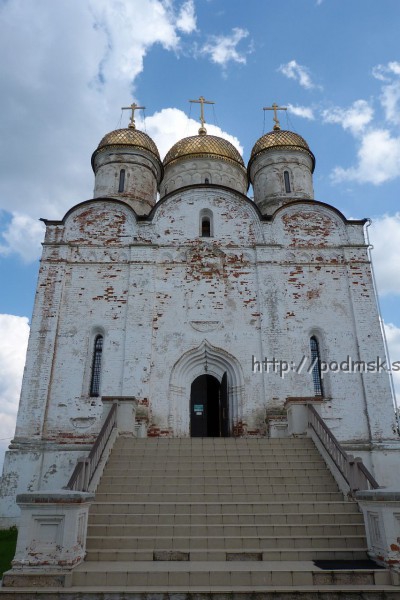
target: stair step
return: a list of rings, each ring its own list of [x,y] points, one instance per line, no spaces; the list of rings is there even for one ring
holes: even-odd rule
[[[338,525],[359,525],[364,528],[364,521],[361,513],[318,513],[286,514],[278,513],[240,514],[220,514],[206,513],[198,514],[186,513],[182,514],[170,513],[155,513],[126,514],[102,514],[96,513],[91,515],[91,524],[96,525],[130,525],[135,526],[145,524],[173,525],[220,524],[255,525],[319,525],[331,524]]]
[[[273,562],[222,562],[218,563],[205,561],[197,562],[177,562],[172,564],[167,562],[128,562],[111,564],[107,571],[88,564],[80,566],[73,571],[73,586],[102,586],[106,588],[112,586],[159,587],[168,588],[198,586],[220,587],[227,586],[231,589],[237,586],[271,586],[285,586],[295,588],[300,586],[349,585],[373,586],[378,585],[390,585],[390,577],[387,572],[376,569],[322,571],[315,567],[312,562],[301,560],[296,566],[291,562],[284,562],[278,566]]]
[[[198,492],[192,491],[188,491],[180,493],[172,492],[167,492],[161,493],[156,491],[152,492],[121,493],[116,491],[106,493],[98,492],[97,497],[99,502],[126,502],[129,500],[137,502],[190,502],[203,500],[205,502],[227,502],[233,499],[239,502],[276,502],[295,498],[300,501],[316,502],[321,501],[338,501],[342,498],[342,494],[338,492],[292,492],[291,494],[283,491],[279,493],[255,493],[238,491],[234,494],[229,492],[223,493],[210,492],[201,494],[201,499]]]
[[[234,535],[222,537],[209,535],[205,536],[178,536],[173,537],[160,535],[155,538],[143,536],[115,536],[109,535],[105,537],[87,536],[87,547],[91,549],[95,548],[110,549],[137,549],[170,550],[175,549],[190,550],[211,548],[232,549],[239,551],[248,548],[259,550],[264,550],[276,548],[345,548],[349,547],[362,549],[366,548],[366,542],[365,535],[325,536],[285,536],[247,536]]]
[[[199,549],[191,550],[178,548],[173,550],[135,549],[95,549],[89,548],[87,552],[86,561],[92,562],[146,561],[169,560],[169,556],[180,556],[180,560],[195,562],[200,561],[243,561],[244,557],[248,556],[249,560],[274,561],[277,569],[281,561],[290,561],[296,563],[303,560],[367,560],[366,550],[362,548],[295,548],[285,548],[262,550],[255,548],[248,548],[240,550],[228,549]]]
[[[155,452],[147,452],[141,453],[136,451],[135,449],[115,452],[112,458],[113,461],[128,461],[134,456],[136,460],[148,462],[153,461],[167,463],[194,464],[198,461],[205,464],[210,463],[225,463],[228,461],[236,461],[239,463],[246,463],[254,460],[258,464],[269,462],[290,463],[293,461],[305,461],[309,459],[315,462],[321,462],[322,458],[314,449],[310,449],[304,450],[299,448],[286,451],[283,449],[272,451],[264,451],[244,452],[239,450],[234,452],[218,452],[217,450],[208,452],[197,451],[189,452],[179,451],[171,452],[167,450]]]
[[[147,467],[139,466],[135,467],[131,465],[110,466],[107,470],[107,477],[171,477],[175,476],[180,477],[230,477],[242,478],[253,477],[260,478],[281,477],[294,478],[300,477],[317,478],[326,476],[331,477],[327,470],[320,467],[309,469],[302,463],[290,469],[287,464],[280,466],[275,463],[272,467],[264,464],[262,468],[255,469],[250,466],[238,467],[236,469],[225,466],[202,468],[200,465],[196,467],[172,468],[171,465],[163,467],[154,464]]]
[[[214,495],[227,495],[231,498],[243,493],[243,487],[233,486],[229,484],[182,484],[172,481],[170,485],[168,484],[163,485],[159,484],[150,485],[140,482],[140,492],[138,492],[138,484],[134,483],[117,485],[111,485],[103,484],[98,487],[98,494],[139,495],[148,494],[146,495],[158,494],[167,495],[172,494],[181,496],[182,494],[187,495],[207,496],[211,494]],[[337,485],[331,482],[328,484],[300,484],[250,485],[245,489],[250,500],[253,497],[266,495],[291,494],[314,493],[316,494],[337,492]]]
[[[249,536],[253,537],[274,536],[278,537],[289,536],[351,536],[356,535],[361,536],[365,535],[365,529],[363,525],[335,525],[331,524],[319,525],[262,525],[258,524],[250,525],[222,524],[205,525],[201,524],[187,525],[170,524],[162,525],[124,525],[113,524],[109,525],[91,525],[88,532],[88,536],[133,536],[154,538],[159,537],[201,536],[212,537],[225,537],[238,536],[242,537]]]
[[[237,475],[233,476],[224,474],[218,475],[197,475],[190,476],[184,473],[175,474],[168,478],[168,483],[180,485],[226,485],[233,486],[242,485],[246,486],[286,485],[290,484],[295,486],[304,485],[315,485],[319,483],[327,485],[335,485],[332,480],[326,472],[322,471],[314,475],[303,475],[299,474],[291,476],[281,475],[263,476],[247,475],[242,477]],[[132,475],[108,475],[103,477],[100,485],[132,485],[132,478],[139,479],[142,486],[146,485],[165,485],[166,481],[165,473],[162,475],[153,475],[143,476],[137,473]]]
[[[199,446],[204,446],[209,449],[211,446],[228,447],[237,447],[244,448],[247,446],[256,446],[261,445],[262,447],[275,446],[309,446],[314,448],[314,445],[310,437],[282,438],[266,438],[265,436],[236,438],[232,437],[216,437],[194,438],[190,437],[172,438],[135,438],[120,436],[117,441],[116,446],[130,445],[149,447],[163,446],[164,447],[168,446],[181,447],[185,446],[192,448]]]
[[[107,514],[120,513],[131,514],[151,514],[156,510],[159,514],[185,514],[189,513],[194,514],[235,514],[239,513],[253,515],[262,514],[268,511],[281,514],[314,514],[320,512],[327,513],[334,513],[341,512],[345,514],[358,514],[357,504],[343,500],[331,501],[325,501],[281,502],[250,502],[245,501],[237,502],[169,502],[165,501],[157,502],[137,502],[133,500],[124,502],[108,501],[100,501],[96,493],[96,502],[91,506],[90,514]]]

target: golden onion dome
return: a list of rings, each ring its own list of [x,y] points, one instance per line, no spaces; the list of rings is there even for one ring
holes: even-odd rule
[[[136,129],[135,127],[129,127],[127,128],[114,130],[106,134],[101,140],[97,148],[92,156],[92,166],[94,166],[94,159],[97,154],[109,148],[126,147],[133,147],[143,149],[150,152],[161,162],[160,156],[156,145],[152,139],[145,133]]]
[[[166,155],[163,162],[164,167],[174,162],[190,157],[196,157],[216,159],[221,159],[239,164],[242,167],[244,167],[244,162],[238,150],[227,140],[216,136],[205,134],[201,129],[199,135],[184,138],[176,143],[169,151]]]
[[[304,138],[293,132],[285,130],[275,129],[260,138],[255,144],[252,150],[249,165],[259,154],[272,149],[286,149],[288,150],[295,149],[308,154],[312,160],[312,172],[314,171],[315,165],[315,158]]]

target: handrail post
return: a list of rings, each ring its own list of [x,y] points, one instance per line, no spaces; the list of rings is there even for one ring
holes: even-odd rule
[[[358,486],[357,475],[358,465],[353,455],[348,455],[348,459],[347,463],[348,467],[348,477],[350,489],[350,493],[353,495],[359,488]]]
[[[82,487],[83,487],[82,491],[86,492],[88,491],[90,475],[90,461],[88,457],[87,457],[83,459],[83,482]]]
[[[76,469],[74,473],[76,474],[75,480],[74,480],[70,489],[73,489],[77,491],[84,491],[83,488],[84,476],[85,470],[85,466],[86,458],[84,457],[80,457],[77,461],[77,465]]]
[[[358,457],[354,458],[355,481],[356,487],[355,491],[361,490],[365,490],[369,489],[368,482],[367,478],[366,477],[362,471],[360,467],[361,464],[363,464],[362,458]]]

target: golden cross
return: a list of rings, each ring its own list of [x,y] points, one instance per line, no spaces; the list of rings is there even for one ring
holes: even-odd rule
[[[199,130],[199,134],[207,134],[206,130],[204,126],[205,122],[204,115],[204,104],[214,104],[216,103],[212,101],[208,101],[202,96],[197,100],[189,100],[189,102],[194,103],[199,103],[201,106],[201,113],[200,117],[201,127]]]
[[[282,110],[286,111],[288,109],[285,107],[280,107],[275,103],[273,103],[272,107],[264,107],[263,110],[272,110],[274,111],[274,115],[273,119],[275,123],[274,127],[272,128],[275,130],[280,130],[280,123],[278,118],[277,113],[278,110]]]
[[[135,110],[141,109],[145,109],[145,107],[143,106],[139,106],[135,103],[133,102],[130,106],[126,107],[122,107],[122,110],[131,110],[132,112],[130,120],[129,127],[135,129],[136,127],[135,123],[135,119],[134,114],[135,116]]]

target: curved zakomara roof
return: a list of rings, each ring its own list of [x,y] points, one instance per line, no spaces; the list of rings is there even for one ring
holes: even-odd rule
[[[257,156],[266,151],[274,149],[285,149],[289,150],[296,149],[309,155],[312,161],[312,172],[314,172],[315,166],[315,156],[311,151],[305,139],[301,136],[293,132],[279,129],[271,131],[259,138],[253,147],[249,163],[249,168],[251,163]]]
[[[237,191],[232,190],[229,188],[224,188],[229,192],[244,200],[251,205],[253,209],[258,215],[261,221],[273,221],[280,212],[285,210],[290,206],[305,204],[316,207],[320,206],[333,212],[345,223],[364,225],[369,222],[369,218],[350,220],[349,221],[341,211],[330,204],[315,200],[295,200],[278,208],[272,215],[262,215],[257,205],[251,199]],[[89,199],[81,202],[70,208],[61,220],[52,220],[43,218],[39,219],[47,225],[60,225],[64,224],[68,217],[78,208],[100,201],[104,201],[118,204],[127,208],[133,212],[139,221],[152,221],[157,210],[172,197],[178,192],[175,191],[170,193],[162,199],[158,201],[148,215],[137,215],[133,208],[122,200],[110,197],[101,197]],[[225,186],[217,186],[223,188]]]
[[[161,162],[159,152],[157,147],[153,140],[144,132],[132,127],[114,130],[106,134],[101,140],[97,148],[92,156],[92,168],[94,165],[94,159],[97,154],[111,147],[133,147],[143,149],[153,154],[158,161]]]
[[[273,214],[266,217],[265,216],[266,220],[273,221],[279,216],[279,213],[283,212],[289,208],[298,205],[305,205],[316,208],[320,207],[331,212],[342,221],[346,224],[350,223],[351,224],[364,225],[371,220],[367,218],[359,219],[347,219],[345,215],[338,209],[332,205],[324,202],[313,199],[296,199],[282,205],[277,208]]]
[[[164,159],[163,163],[164,167],[172,163],[188,157],[199,157],[221,159],[236,163],[244,168],[244,162],[238,150],[226,139],[211,135],[205,134],[201,134],[184,138],[179,141],[169,150]]]

